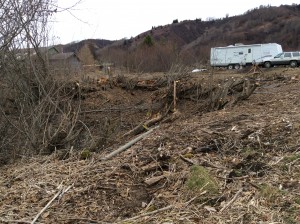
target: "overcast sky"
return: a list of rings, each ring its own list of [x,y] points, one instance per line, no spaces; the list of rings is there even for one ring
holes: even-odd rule
[[[134,37],[143,32],[149,30],[154,26],[171,24],[173,20],[178,19],[178,21],[200,19],[205,20],[210,17],[219,18],[223,18],[227,15],[232,16],[242,14],[248,10],[264,5],[270,5],[274,6],[285,5],[290,5],[294,3],[299,4],[299,0],[245,0],[241,1],[235,0],[207,0],[203,1],[199,0],[150,0],[146,1],[140,0],[81,0],[78,4],[68,11],[61,12],[57,13],[51,24],[51,29],[54,36],[52,41],[56,44],[65,44],[74,41],[78,41],[89,38],[113,40],[118,40],[124,38]],[[66,8],[74,5],[79,0],[57,0],[59,7]]]

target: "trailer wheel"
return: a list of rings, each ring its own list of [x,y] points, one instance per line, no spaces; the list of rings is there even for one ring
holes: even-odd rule
[[[292,61],[291,60],[290,65],[292,68],[297,67],[297,61]]]
[[[271,67],[271,63],[269,62],[264,62],[264,67],[266,68],[270,68]]]
[[[228,65],[228,69],[231,70],[233,69],[233,65]]]
[[[239,64],[235,64],[234,67],[234,69],[238,70],[239,68],[240,70],[240,65]]]

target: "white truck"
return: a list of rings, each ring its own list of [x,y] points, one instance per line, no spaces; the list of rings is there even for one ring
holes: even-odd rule
[[[238,69],[242,66],[245,66],[255,64],[261,65],[265,62],[264,58],[269,58],[282,53],[282,46],[276,43],[267,43],[265,44],[253,44],[249,45],[239,44],[232,45],[225,47],[219,47],[211,48],[210,63],[212,67],[226,67],[229,69]]]

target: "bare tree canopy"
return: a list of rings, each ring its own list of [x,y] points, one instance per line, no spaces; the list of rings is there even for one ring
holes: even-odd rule
[[[56,12],[55,4],[54,0],[0,0],[0,50],[12,50],[12,49],[28,47],[29,43],[31,47],[35,47],[45,45],[45,38],[39,38],[47,33],[46,26],[48,20],[53,13]]]

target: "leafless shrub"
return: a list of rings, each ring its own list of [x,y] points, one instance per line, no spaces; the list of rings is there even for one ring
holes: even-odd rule
[[[1,152],[8,149],[18,149],[15,155],[27,153],[50,152],[56,148],[68,147],[74,140],[81,130],[78,120],[78,113],[80,110],[80,86],[75,84],[71,88],[72,91],[66,92],[65,87],[69,84],[60,80],[56,80],[54,75],[49,68],[47,45],[48,38],[47,33],[47,23],[52,14],[56,12],[54,5],[55,1],[37,0],[5,0],[0,1],[0,81],[1,85],[6,87],[6,91],[2,91],[0,96],[1,102],[8,102],[0,105],[0,111],[2,115],[0,122],[1,127],[5,127],[8,131],[1,136],[2,143],[0,147]],[[78,99],[74,104],[74,98]]]
[[[121,74],[116,77],[116,82],[123,88],[127,90],[133,90],[137,84],[137,80],[135,79],[126,78],[123,74]]]
[[[187,67],[179,64],[172,64],[171,68],[170,69],[166,74],[165,76],[168,84],[168,86],[172,85],[174,81],[183,80],[189,79],[190,75],[189,71]]]

